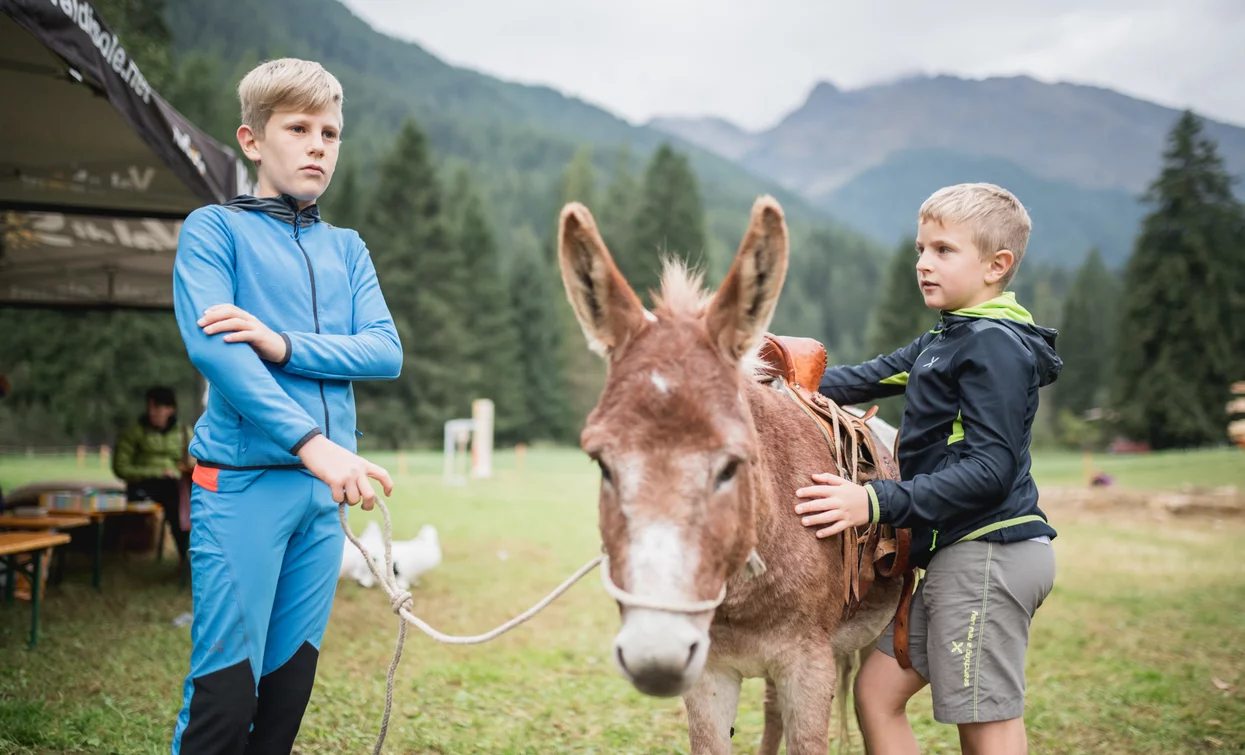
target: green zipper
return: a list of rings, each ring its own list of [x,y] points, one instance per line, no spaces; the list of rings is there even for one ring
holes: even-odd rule
[[[931,542],[930,550],[931,552],[935,549],[938,532],[938,530],[933,530],[933,536]]]

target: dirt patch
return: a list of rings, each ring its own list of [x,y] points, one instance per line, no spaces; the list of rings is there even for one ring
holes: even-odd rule
[[[1110,486],[1089,488],[1047,487],[1042,488],[1042,504],[1044,508],[1108,513],[1115,515],[1128,513],[1160,519],[1173,517],[1206,519],[1245,518],[1245,494],[1235,486],[1208,488],[1187,485],[1179,488],[1155,491]]]

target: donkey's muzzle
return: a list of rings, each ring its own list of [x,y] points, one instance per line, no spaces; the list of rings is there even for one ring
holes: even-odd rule
[[[703,669],[709,643],[708,635],[696,626],[687,616],[640,609],[630,611],[614,643],[614,662],[619,670],[640,693],[657,697],[672,697],[681,695],[695,682]]]

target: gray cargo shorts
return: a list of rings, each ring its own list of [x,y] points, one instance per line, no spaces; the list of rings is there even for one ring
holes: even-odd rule
[[[909,627],[909,654],[914,669],[931,684],[934,718],[942,724],[957,724],[1008,720],[1023,716],[1025,697],[1025,663],[1030,621],[1054,585],[1055,561],[1051,544],[1037,540],[1008,543],[969,541],[952,545],[936,553],[913,594]],[[893,657],[893,622],[878,641],[877,649]]]

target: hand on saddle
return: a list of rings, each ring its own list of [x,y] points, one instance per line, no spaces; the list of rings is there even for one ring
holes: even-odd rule
[[[830,537],[849,528],[868,524],[871,518],[869,493],[861,486],[830,473],[819,473],[812,476],[813,480],[823,484],[801,488],[795,492],[798,497],[810,499],[796,505],[795,512],[802,515],[801,523],[807,527],[829,525],[817,531],[816,536],[820,538]]]

